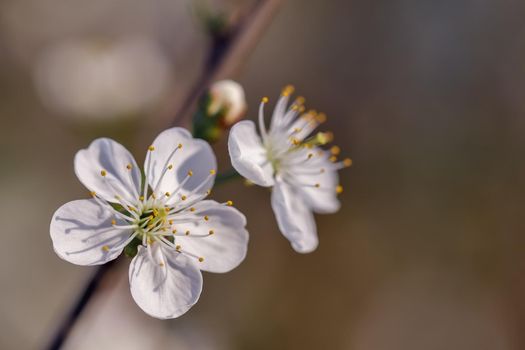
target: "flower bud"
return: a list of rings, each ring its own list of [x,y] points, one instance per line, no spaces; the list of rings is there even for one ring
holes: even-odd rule
[[[195,137],[201,138],[211,142],[216,142],[222,136],[223,132],[243,117],[247,109],[247,104],[245,98],[244,90],[240,84],[231,80],[222,80],[213,84],[200,101],[198,109],[193,118],[193,133]]]
[[[222,80],[214,83],[210,88],[209,92],[210,96],[210,100],[207,111],[209,116],[213,116],[217,114],[221,114],[223,125],[230,126],[242,118],[246,111],[247,105],[245,98],[244,90],[240,84],[232,80]]]

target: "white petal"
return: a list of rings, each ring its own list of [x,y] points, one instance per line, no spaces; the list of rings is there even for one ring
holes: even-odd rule
[[[295,188],[279,180],[277,180],[272,192],[272,197],[271,201],[273,210],[277,220],[278,225],[282,233],[291,243],[293,249],[300,253],[308,253],[316,249],[318,244],[318,240],[315,221],[312,213],[305,203],[303,199],[296,190]]]
[[[210,176],[210,170],[216,170],[217,165],[215,156],[209,144],[202,140],[193,138],[191,134],[184,128],[175,127],[164,131],[158,135],[152,145],[156,148],[150,153],[151,163],[148,173],[148,182],[154,190],[160,182],[157,193],[173,193],[187,176],[190,170],[193,174],[178,192],[178,196],[185,195],[197,189],[195,195],[203,195],[208,190],[212,188],[215,176]],[[166,174],[162,177],[162,173],[166,167],[173,164],[173,170],[167,170]],[[147,159],[144,169],[148,169]],[[183,147],[178,149],[180,143]]]
[[[205,200],[194,205],[195,211],[190,214],[185,213],[185,217],[189,216],[200,220],[195,223],[177,224],[177,218],[174,219],[174,224],[178,232],[182,234],[189,230],[190,234],[187,236],[176,236],[176,244],[181,246],[183,253],[190,253],[195,259],[200,257],[204,258],[200,263],[197,259],[197,265],[201,270],[218,273],[222,273],[227,272],[238,266],[244,259],[247,251],[248,238],[248,233],[245,228],[246,224],[246,219],[243,214],[233,207],[226,206],[210,200]],[[204,216],[207,216],[208,220],[203,220]],[[210,229],[213,233],[210,236]]]
[[[126,224],[119,220],[108,210],[102,207],[94,199],[73,201],[65,204],[54,213],[50,226],[50,234],[53,244],[54,249],[58,256],[67,261],[79,265],[98,265],[103,264],[118,257],[122,251],[121,249],[115,251],[107,250],[122,243],[130,236],[132,230],[117,230],[112,227],[111,221],[116,219],[118,224]]]
[[[266,151],[262,144],[260,137],[257,135],[255,125],[252,121],[242,121],[235,124],[231,129],[228,142],[228,147],[231,160],[233,167],[244,177],[258,185],[267,187],[274,185],[273,174],[273,169],[271,163],[267,160]]]
[[[307,206],[313,209],[314,212],[324,214],[337,212],[340,207],[340,203],[337,197],[336,188],[339,183],[339,179],[337,171],[333,169],[333,164],[329,161],[325,151],[323,151],[323,155],[319,155],[320,149],[316,148],[312,150],[305,150],[303,158],[307,159],[307,154],[311,152],[316,155],[311,159],[307,160],[289,169],[292,178],[291,180],[304,185],[297,187]]]
[[[176,318],[188,311],[198,300],[202,289],[202,275],[198,268],[184,255],[163,247],[156,242],[147,247],[139,246],[137,255],[132,260],[129,271],[129,277],[131,293],[135,301],[142,310],[151,316],[162,319]]]
[[[140,171],[132,155],[120,144],[108,138],[101,138],[93,141],[87,149],[80,150],[75,157],[74,164],[75,172],[80,181],[90,190],[96,192],[99,197],[111,202],[117,202],[115,195],[122,197],[133,203],[137,201],[140,188]],[[100,175],[103,170],[107,176]],[[131,171],[127,168],[131,164]]]

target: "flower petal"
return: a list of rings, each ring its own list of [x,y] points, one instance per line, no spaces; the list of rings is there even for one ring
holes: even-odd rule
[[[132,155],[120,144],[108,138],[100,138],[93,141],[87,149],[80,150],[75,157],[74,164],[75,172],[80,181],[90,190],[96,192],[98,196],[110,202],[117,202],[114,196],[120,196],[132,203],[137,203],[141,176],[140,171]]]
[[[187,218],[199,220],[194,222],[178,224],[175,217],[174,224],[178,232],[183,234],[189,230],[188,236],[176,236],[176,244],[180,245],[182,253],[187,253],[196,258],[203,258],[203,260],[197,262],[197,267],[205,271],[220,273],[228,272],[239,265],[245,259],[249,237],[246,228],[246,219],[244,215],[236,209],[232,207],[223,205],[211,200],[198,202],[193,208],[196,210],[189,215],[186,211],[183,215]]]
[[[252,121],[242,121],[235,124],[231,129],[228,142],[228,147],[231,160],[233,167],[244,177],[258,185],[267,187],[274,185],[273,174],[273,169],[271,163],[267,160],[266,151],[262,144],[260,137],[257,135],[255,125]]]
[[[337,212],[340,207],[340,202],[337,197],[336,189],[339,182],[338,171],[333,169],[333,164],[328,159],[329,156],[326,151],[316,148],[312,150],[305,150],[301,152],[303,159],[307,159],[308,153],[316,155],[310,159],[290,168],[288,171],[292,178],[291,180],[304,185],[296,186],[306,204],[315,212],[325,214]]]
[[[100,205],[93,199],[86,199],[69,202],[60,207],[54,214],[50,226],[50,235],[53,242],[53,246],[55,251],[60,258],[77,265],[98,265],[103,264],[118,257],[123,249],[112,251],[110,249],[124,242],[131,235],[131,230],[113,229],[111,222],[113,220],[119,221],[110,211]]]
[[[138,253],[132,260],[129,271],[129,278],[132,297],[140,308],[149,315],[161,319],[176,318],[188,311],[198,300],[202,289],[202,275],[198,268],[185,256],[173,250],[161,247],[159,243],[155,242],[147,247],[139,246]]]
[[[210,170],[216,170],[217,164],[215,156],[209,144],[202,140],[193,138],[191,134],[184,128],[175,127],[175,128],[168,129],[159,134],[153,143],[155,149],[150,154],[150,159],[151,163],[149,167],[146,160],[145,168],[147,172],[149,185],[153,189],[157,189],[156,194],[172,193],[178,189],[180,185],[188,175],[188,171],[192,171],[192,175],[177,193],[179,196],[186,195],[195,190],[194,195],[204,195],[213,185],[215,176],[210,174]],[[164,176],[162,175],[165,170],[170,164],[174,165],[172,170],[167,170]]]
[[[282,233],[291,243],[294,250],[300,253],[309,253],[316,249],[318,245],[318,240],[315,221],[311,211],[295,188],[278,179],[273,189],[271,202],[273,210],[277,220],[278,225]]]

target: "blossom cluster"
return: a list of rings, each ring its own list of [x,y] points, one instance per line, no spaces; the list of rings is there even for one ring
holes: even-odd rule
[[[60,258],[78,265],[100,265],[115,259],[123,252],[132,258],[129,270],[130,291],[138,306],[151,316],[162,319],[175,318],[185,313],[198,301],[202,288],[202,271],[218,273],[228,272],[238,266],[246,256],[249,237],[246,217],[229,201],[222,203],[209,199],[217,172],[217,161],[209,143],[195,137],[184,128],[176,127],[163,131],[148,148],[142,171],[133,157],[125,147],[113,140],[105,138],[96,139],[85,149],[79,151],[74,158],[75,173],[82,184],[89,190],[91,198],[72,201],[61,206],[54,214],[49,227],[54,249]],[[340,150],[336,145],[328,150],[321,148],[333,139],[331,133],[312,133],[326,118],[324,114],[305,110],[303,98],[298,97],[289,105],[293,87],[286,87],[277,102],[268,129],[264,117],[264,108],[269,98],[263,98],[259,111],[259,137],[254,121],[238,121],[231,129],[228,144],[232,165],[239,174],[255,184],[272,188],[271,204],[280,230],[297,252],[306,253],[316,250],[318,239],[313,213],[334,213],[341,207],[337,196],[342,190],[338,177],[338,170],[350,165],[350,159],[337,161]],[[214,100],[210,106],[216,113],[221,103],[231,109],[236,121],[243,108],[234,104],[239,95],[244,104],[244,94],[234,93],[235,86],[229,83],[217,86],[212,95]],[[228,97],[221,96],[221,86],[228,88]]]

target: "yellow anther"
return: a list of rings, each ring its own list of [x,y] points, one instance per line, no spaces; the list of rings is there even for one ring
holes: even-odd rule
[[[339,184],[336,188],[336,192],[337,194],[341,194],[343,191],[343,187],[340,185]]]
[[[185,230],[185,235],[190,235],[190,231],[188,229],[186,232]]]
[[[283,96],[287,96],[291,95],[294,91],[295,90],[294,86],[290,85],[286,85],[288,86],[285,86],[281,93]]]
[[[233,206],[233,201],[229,200],[226,202],[227,206]]]
[[[94,197],[96,196],[96,192],[92,191],[91,190],[90,194],[93,198]]]
[[[307,157],[309,159],[310,159],[315,155],[313,153],[309,153]]]
[[[306,120],[304,121],[309,122],[313,120],[314,119],[313,115],[310,114],[311,111],[309,111],[309,113],[301,115],[301,119]]]
[[[181,149],[183,146],[180,142],[177,147],[179,149]]]
[[[192,175],[193,177],[193,171],[191,170],[189,170],[187,174],[187,175],[191,177]]]
[[[300,128],[294,128],[293,132],[296,133],[298,133],[302,131],[302,129]]]
[[[173,220],[171,219],[169,220],[168,221],[169,225],[173,225]]]
[[[291,139],[292,144],[296,146],[300,144],[300,141],[298,139],[294,138]]]
[[[269,100],[268,97],[263,97],[261,100],[262,103],[268,103]]]
[[[154,241],[153,240],[152,238],[148,238],[147,241],[148,244],[151,245],[152,245]]]
[[[112,225],[116,225],[116,220],[113,219],[111,222]]]
[[[331,147],[330,152],[334,155],[339,155],[341,151],[340,147],[339,147],[335,145]]]
[[[156,148],[152,145],[151,144],[148,148],[149,151],[154,151],[155,149]]]
[[[300,108],[299,107],[298,105],[292,105],[291,108],[291,110],[296,111]]]
[[[168,192],[166,192],[165,195],[167,197],[169,197],[171,194]]]
[[[214,230],[209,230],[209,235],[213,235],[214,234]]]
[[[324,123],[326,120],[327,119],[326,114],[322,113],[319,113],[315,118],[318,123]]]
[[[209,220],[209,218],[206,214],[206,216],[204,216],[204,220],[207,221]]]
[[[178,245],[174,248],[178,251],[182,250],[181,249],[181,246],[179,245]]]
[[[181,198],[183,201],[187,199],[188,198],[184,195],[182,195]]]
[[[210,195],[212,191],[210,190],[212,189],[208,189],[206,192],[207,195]]]
[[[173,167],[173,165],[171,164],[168,165],[168,170],[171,170]]]
[[[107,173],[105,170],[101,170],[100,174],[102,174],[100,175],[104,177],[108,174]]]
[[[302,96],[298,96],[296,99],[295,103],[301,105],[305,103],[305,98]]]
[[[335,162],[337,162],[337,157],[335,156],[331,156],[329,159],[330,161],[334,163]]]
[[[343,160],[343,163],[345,167],[350,167],[352,164],[352,160],[349,158],[347,158]]]
[[[131,164],[127,164],[126,167],[129,171],[130,170],[132,169],[132,165]]]
[[[162,267],[164,267],[165,266],[163,262],[159,262],[159,266]]]
[[[204,260],[204,258],[203,257],[199,257],[198,260],[199,262],[203,262]]]
[[[110,249],[108,245],[104,245],[103,247],[102,245],[102,250],[106,252],[108,252]]]
[[[190,210],[192,212],[194,212],[196,209],[193,207],[191,207]]]
[[[172,234],[176,234],[177,232],[176,228],[175,230],[174,228],[172,231]]]
[[[333,133],[329,132],[318,132],[316,136],[318,142],[322,145],[326,144],[332,141],[333,141]]]
[[[319,188],[320,186],[319,182],[318,184],[317,182],[315,185],[316,188]]]
[[[212,175],[215,175],[216,174],[216,170],[213,169],[208,172]]]

